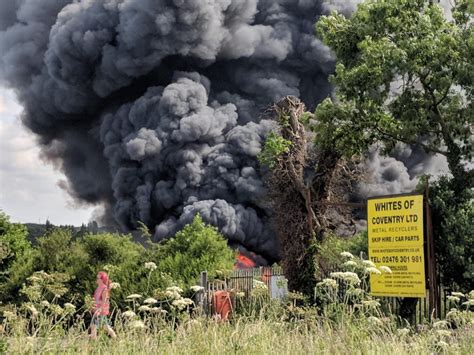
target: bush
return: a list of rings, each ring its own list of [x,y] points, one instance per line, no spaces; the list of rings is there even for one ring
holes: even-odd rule
[[[8,274],[8,270],[14,262],[30,249],[31,246],[27,239],[27,228],[23,225],[10,222],[9,217],[0,210],[0,282],[3,282]]]
[[[209,277],[216,277],[216,270],[226,270],[231,269],[235,261],[235,253],[228,247],[227,242],[215,227],[205,224],[200,216],[196,215],[192,223],[187,225],[172,238],[165,243],[155,248],[152,257],[158,266],[158,270],[170,274],[175,280],[180,282],[184,286],[189,286],[195,284],[198,280],[201,271],[207,270]]]

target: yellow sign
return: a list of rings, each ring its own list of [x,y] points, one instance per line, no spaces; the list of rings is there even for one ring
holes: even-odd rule
[[[377,267],[387,266],[391,269],[391,273],[383,272],[379,275],[374,273],[370,275],[371,294],[375,296],[410,297],[425,297],[425,271],[423,243],[424,239],[423,216],[423,195],[402,195],[389,197],[374,198],[368,199],[368,234],[369,258]]]

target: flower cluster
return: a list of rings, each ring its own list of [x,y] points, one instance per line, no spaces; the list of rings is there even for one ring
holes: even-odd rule
[[[361,283],[361,281],[359,277],[356,273],[352,272],[332,272],[334,273],[330,273],[330,277],[334,279],[339,279],[348,283],[349,284],[357,286]]]
[[[145,262],[144,267],[149,270],[152,271],[156,270],[157,269],[157,265],[153,262]]]

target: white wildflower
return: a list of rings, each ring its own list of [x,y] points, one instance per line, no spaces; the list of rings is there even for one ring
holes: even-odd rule
[[[129,310],[122,313],[123,318],[124,317],[127,318],[131,318],[135,316],[136,315],[133,311]]]
[[[241,298],[245,296],[245,293],[243,292],[237,292],[236,294],[236,298],[237,297]]]
[[[141,298],[143,296],[139,294],[132,294],[126,297],[128,300],[132,300]]]
[[[386,266],[380,266],[379,269],[381,271],[384,273],[388,273],[390,274],[392,273],[392,269],[391,271],[390,267]]]
[[[153,262],[145,262],[144,267],[149,270],[152,271],[156,270],[157,269],[157,265]]]
[[[110,285],[110,289],[120,289],[121,287],[120,283],[116,282],[112,282]]]
[[[454,303],[458,303],[460,302],[460,298],[456,296],[447,296],[447,299],[452,302]]]
[[[143,302],[143,303],[148,304],[155,304],[159,302],[154,298],[150,297],[146,299]]]
[[[172,303],[172,305],[180,310],[182,310],[188,306],[192,305],[194,303],[191,299],[187,298],[181,298],[183,299],[174,300]]]
[[[438,329],[447,329],[448,327],[448,322],[444,320],[440,320],[433,323],[433,328]]]
[[[333,289],[337,289],[338,287],[337,281],[333,279],[325,278],[327,279],[322,279],[324,280],[318,283],[317,282],[317,286],[322,287],[327,287]]]
[[[165,293],[164,293],[167,298],[176,300],[181,298],[180,292],[179,294],[178,292],[171,290],[166,290]]]
[[[351,252],[344,251],[340,253],[341,256],[346,257],[352,259],[354,258],[353,254],[349,253]]]
[[[129,325],[130,328],[135,329],[144,329],[145,327],[145,326],[144,322],[140,320],[136,320],[136,321],[131,322]]]
[[[143,312],[147,312],[151,310],[151,308],[147,305],[143,305],[139,307],[138,310],[138,311]]]
[[[204,290],[204,287],[197,285],[193,285],[195,286],[191,286],[190,289],[194,292],[199,292]]]
[[[459,292],[451,292],[451,296],[453,296],[461,298],[466,297],[463,293]]]
[[[365,270],[367,273],[380,275],[381,273],[382,272],[378,269],[374,267],[367,267]]]
[[[347,294],[351,296],[358,297],[362,296],[364,294],[364,290],[363,290],[359,288],[355,288],[347,290]]]
[[[31,312],[32,315],[34,316],[38,315],[39,312],[38,311],[34,305],[30,304],[26,306],[26,309]]]
[[[254,279],[253,282],[253,288],[256,289],[267,289],[267,285],[264,282],[257,280]]]
[[[65,302],[64,307],[67,311],[74,311],[76,309],[75,305],[74,305],[70,303],[66,303]]]
[[[474,299],[469,299],[469,300],[461,304],[464,306],[469,307],[474,306]]]
[[[352,260],[349,260],[347,261],[343,264],[344,266],[353,267],[357,266],[357,263],[356,262]]]
[[[375,268],[376,266],[372,261],[368,260],[363,260],[362,262],[365,266],[369,267],[373,267]]]
[[[182,293],[183,291],[180,287],[176,286],[169,286],[171,287],[167,287],[166,290],[167,291],[174,291],[172,292]]]
[[[380,306],[380,303],[378,301],[374,300],[365,300],[367,301],[362,301],[362,303],[365,307],[370,308],[376,308]]]
[[[474,290],[471,290],[469,293],[467,298],[472,299],[474,299]]]
[[[361,281],[356,273],[350,272],[334,272],[330,274],[330,277],[336,279],[340,279],[350,284],[354,285],[358,285],[362,282]]]
[[[9,311],[5,311],[4,310],[3,315],[7,320],[15,320],[17,317],[16,313]]]
[[[42,305],[45,307],[49,307],[50,305],[50,303],[46,300],[45,300],[41,302],[41,306]]]
[[[166,314],[169,313],[165,310],[159,307],[153,307],[149,310],[153,313],[157,313]]]

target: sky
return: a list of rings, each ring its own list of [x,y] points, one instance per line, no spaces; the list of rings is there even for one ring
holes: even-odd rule
[[[40,151],[35,142],[33,135],[21,124],[20,117],[22,108],[17,101],[13,91],[0,87],[0,210],[9,215],[12,221],[19,222],[44,223],[48,218],[52,224],[78,225],[89,222],[94,206],[77,205],[66,192],[59,187],[58,182],[65,179],[64,175],[45,162],[40,157]]]

